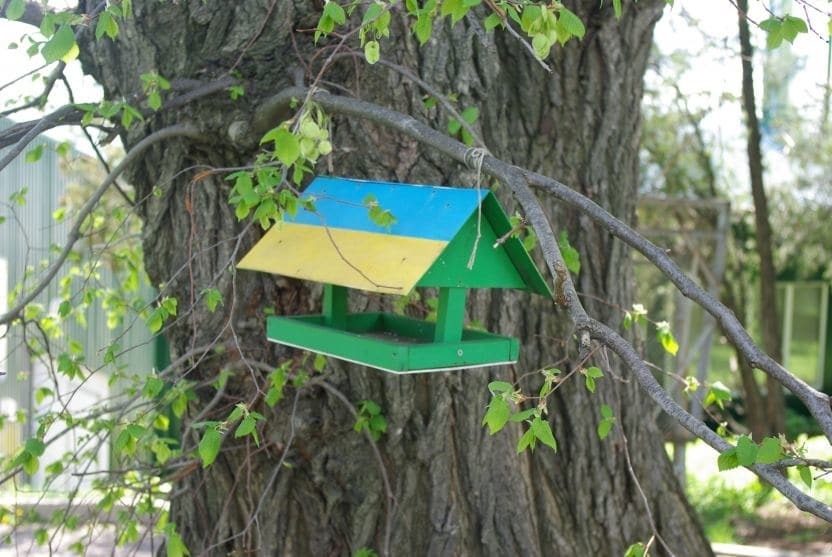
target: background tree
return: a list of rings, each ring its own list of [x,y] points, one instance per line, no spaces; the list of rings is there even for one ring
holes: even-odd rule
[[[768,200],[763,181],[763,157],[760,145],[761,141],[760,126],[757,114],[752,65],[753,54],[747,17],[748,7],[748,0],[738,0],[738,17],[742,74],[742,105],[746,120],[747,138],[747,150],[752,196],[754,203],[756,246],[760,264],[759,284],[760,292],[760,326],[763,338],[763,344],[768,354],[777,361],[782,361],[779,324],[776,300],[776,272],[774,266],[772,230],[769,219]],[[765,392],[767,428],[761,434],[766,435],[785,430],[785,406],[782,387],[776,379],[767,376]]]
[[[179,550],[183,541],[193,554],[254,551],[304,554],[346,553],[367,545],[390,554],[616,554],[639,540],[677,554],[703,555],[710,550],[673,476],[644,393],[719,450],[736,455],[736,449],[671,403],[630,345],[612,330],[632,302],[627,251],[610,233],[639,248],[688,295],[711,307],[760,368],[779,376],[802,397],[831,432],[828,399],[795,381],[757,350],[727,312],[684,277],[661,250],[632,235],[624,223],[632,218],[635,200],[640,96],[652,29],[662,10],[662,2],[597,4],[526,6],[521,19],[514,5],[487,3],[471,11],[459,3],[367,4],[350,16],[335,3],[264,0],[161,3],[134,0],[130,16],[109,21],[98,2],[83,2],[77,11],[97,27],[56,23],[51,37],[74,35],[85,70],[102,85],[107,100],[141,106],[143,118],[124,123],[125,106],[98,123],[122,138],[127,154],[115,174],[128,167],[143,222],[145,266],[162,299],[151,315],[151,328],[163,326],[173,348],[174,364],[147,384],[169,386],[181,414],[181,450],[164,470],[172,484],[167,547]],[[251,169],[262,186],[278,174],[273,186],[294,195],[278,164],[265,159],[258,141],[301,108],[290,128],[306,116],[329,128],[335,151],[316,146],[329,172],[359,177],[473,185],[481,169],[511,192],[538,234],[544,263],[555,278],[556,305],[505,293],[477,295],[469,310],[487,326],[524,337],[523,361],[517,371],[398,377],[331,362],[324,374],[307,377],[316,365],[263,339],[266,308],[284,315],[311,310],[317,295],[296,281],[230,270],[242,251],[260,236],[259,228],[237,217],[228,199],[243,186],[226,179],[229,173]],[[481,423],[490,378],[511,376],[526,393],[544,380],[523,372],[559,366],[571,376],[586,374],[586,363],[596,363],[607,372],[593,397],[581,381],[563,380],[549,402],[548,422],[560,444],[556,455],[542,451],[513,455],[520,429],[491,438]],[[69,106],[35,124],[13,128],[3,139],[22,150],[29,135],[58,123],[83,123],[85,110]],[[368,407],[350,401],[376,400],[386,415],[386,433],[375,443],[349,432]],[[361,19],[372,25],[383,16],[396,48],[355,50]],[[573,284],[549,223],[558,223],[581,253],[581,271]],[[803,507],[832,517],[830,509],[798,493],[762,462],[753,466]],[[471,149],[430,128],[464,129],[472,140],[481,137],[489,152]],[[484,25],[519,25],[532,39],[528,46],[511,33],[486,33]],[[614,413],[616,430],[605,442],[598,435],[598,422]],[[547,57],[551,44],[572,35],[583,36]],[[370,296],[358,303],[369,308],[384,303]],[[22,10],[19,15],[38,23],[38,14]],[[86,108],[100,116],[110,106]],[[572,184],[571,190],[545,174]],[[277,159],[290,158],[278,146]],[[529,45],[545,62],[525,51]]]

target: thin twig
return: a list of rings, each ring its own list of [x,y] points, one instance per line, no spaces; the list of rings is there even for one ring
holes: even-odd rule
[[[177,124],[172,126],[159,130],[147,136],[138,143],[127,153],[122,161],[105,179],[80,210],[76,218],[76,222],[68,234],[66,242],[61,252],[37,285],[18,301],[12,309],[0,315],[0,324],[7,324],[17,317],[24,308],[32,301],[48,286],[72,251],[75,244],[79,239],[86,218],[94,209],[106,191],[119,175],[131,164],[149,147],[160,141],[176,137],[202,138],[201,133],[194,127],[187,125]]]

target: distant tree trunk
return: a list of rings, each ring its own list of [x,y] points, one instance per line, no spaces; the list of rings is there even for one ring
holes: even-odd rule
[[[776,279],[772,251],[772,234],[769,218],[768,203],[763,181],[763,162],[760,144],[761,140],[760,127],[757,115],[753,79],[753,48],[751,44],[747,17],[748,5],[747,0],[738,0],[738,15],[742,68],[742,103],[746,118],[748,159],[752,194],[754,204],[756,244],[760,260],[760,326],[763,337],[763,347],[770,356],[779,362],[783,361],[780,338],[780,325],[776,303]],[[768,374],[766,378],[765,415],[767,420],[766,435],[785,432],[785,409],[783,392],[781,384]]]
[[[597,360],[608,372],[593,397],[578,379],[567,382],[552,403],[551,421],[560,445],[557,455],[544,448],[517,457],[517,424],[492,437],[481,425],[489,382],[553,364],[572,352],[568,318],[548,301],[507,292],[477,292],[469,310],[492,330],[522,336],[522,364],[516,367],[406,377],[332,362],[325,378],[351,401],[371,399],[382,405],[390,427],[378,443],[396,501],[395,510],[386,496],[375,456],[365,438],[352,431],[353,418],[333,391],[318,387],[291,390],[274,411],[257,406],[266,416],[261,449],[228,437],[214,466],[182,473],[175,485],[170,515],[194,555],[346,555],[364,546],[383,552],[387,519],[391,519],[390,555],[622,555],[628,545],[652,537],[643,501],[627,469],[621,430],[628,436],[630,457],[660,532],[676,555],[707,556],[711,551],[667,461],[649,401],[615,361]],[[185,312],[189,300],[218,277],[227,301],[214,315],[197,305],[195,320],[186,319],[171,331],[172,346],[179,352],[211,341],[231,318],[241,348],[206,359],[186,376],[201,383],[187,421],[224,418],[236,402],[252,399],[263,377],[240,358],[278,364],[292,352],[264,341],[264,308],[283,314],[317,311],[315,298],[303,285],[278,277],[242,272],[236,274],[236,300],[230,303],[234,243],[221,243],[242,229],[227,201],[230,184],[220,175],[192,180],[202,166],[227,167],[250,163],[256,153],[229,140],[229,131],[248,121],[259,102],[292,83],[297,72],[315,75],[324,56],[313,59],[312,33],[322,3],[304,1],[134,0],[135,19],[125,22],[115,50],[105,42],[86,45],[85,68],[101,82],[109,95],[126,95],[141,89],[139,74],[156,68],[165,78],[210,78],[226,71],[247,47],[237,70],[246,84],[246,95],[234,102],[224,93],[171,113],[162,113],[123,137],[128,148],[151,130],[176,122],[196,122],[213,140],[171,142],[150,151],[133,177],[144,218],[146,266],[154,282],[167,284]],[[439,91],[458,94],[462,106],[480,106],[479,127],[492,153],[568,182],[624,219],[632,219],[636,198],[641,85],[653,29],[665,2],[644,0],[627,4],[618,22],[609,3],[581,2],[574,9],[587,24],[586,38],[555,51],[549,76],[509,34],[486,35],[477,22],[436,23],[430,43],[420,49],[398,9],[393,10],[395,42],[382,42],[383,57],[412,69]],[[340,175],[471,186],[476,175],[375,124],[334,118],[335,157],[319,171]],[[595,225],[544,200],[556,229],[566,229],[583,254],[580,287],[591,310],[613,324],[622,318],[610,306],[631,304],[631,271],[626,250]],[[445,127],[446,117],[424,106],[421,89],[404,77],[383,67],[345,59],[326,75],[323,86],[333,92],[347,91]],[[611,404],[619,420],[615,434],[601,442],[596,433],[601,403]],[[224,393],[219,393],[208,383],[224,365],[235,371]],[[247,248],[256,240],[259,229],[244,240]],[[185,447],[194,448],[196,435],[183,440]],[[291,439],[284,467],[278,460]],[[355,303],[378,306],[370,296]],[[209,414],[202,412],[218,396]]]

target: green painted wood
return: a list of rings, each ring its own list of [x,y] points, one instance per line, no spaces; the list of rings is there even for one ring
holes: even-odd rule
[[[483,201],[480,225],[480,237],[472,270],[467,267],[477,236],[478,213],[474,211],[457,234],[430,268],[418,282],[416,286],[431,287],[502,288],[511,288],[529,291],[551,297],[550,289],[518,238],[509,238],[495,249],[494,244],[512,229],[510,222],[493,194],[489,193]]]
[[[461,340],[464,323],[466,288],[455,288],[444,287],[440,289],[434,340],[439,343],[444,342],[453,342]]]
[[[436,331],[435,324],[401,316],[383,313],[346,314],[345,329],[336,329],[326,326],[323,315],[313,315],[289,317],[268,317],[267,322],[267,336],[271,341],[329,355],[337,358],[396,373],[430,372],[484,366],[516,362],[519,351],[519,343],[516,339],[479,331],[463,330],[461,340],[454,342],[434,342]]]
[[[324,285],[323,308],[324,324],[338,328],[344,328],[346,323],[347,305],[347,288],[337,285],[328,284]]]
[[[494,249],[493,246],[498,238],[484,214],[481,223],[481,237],[477,247],[477,252],[472,269],[468,269],[467,265],[475,244],[477,233],[477,215],[475,211],[417,284],[417,286],[432,287],[497,288],[509,288],[528,290],[528,286],[510,258],[506,250],[501,248]]]
[[[539,270],[520,240],[516,238],[510,238],[502,244],[513,265],[522,277],[529,291],[549,297],[553,295],[546,281],[541,275]],[[493,228],[497,236],[501,237],[511,231],[512,227],[508,217],[493,194],[489,193],[483,201],[482,206],[484,215]]]

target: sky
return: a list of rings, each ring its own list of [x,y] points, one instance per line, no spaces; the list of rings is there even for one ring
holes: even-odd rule
[[[668,7],[655,32],[656,45],[664,52],[679,50],[705,54],[691,60],[691,69],[679,79],[679,85],[693,108],[708,108],[710,113],[702,123],[715,142],[715,151],[724,155],[723,166],[730,169],[734,164],[736,145],[742,145],[742,116],[737,102],[725,102],[726,94],[738,97],[740,90],[740,68],[738,53],[736,12],[730,0],[677,0]],[[802,68],[794,77],[790,90],[790,101],[805,102],[808,111],[819,109],[827,73],[828,47],[822,39],[812,34],[801,34],[796,40],[792,50],[802,62]],[[21,43],[22,36],[33,31],[29,26],[0,20],[0,86],[13,78],[24,74],[41,61],[39,55],[32,59],[27,56],[25,46],[15,49],[6,49],[8,43]],[[78,61],[69,65],[66,72],[78,102],[93,101],[101,94],[94,82],[82,75]],[[0,90],[0,108],[23,95],[37,95],[39,91],[39,76],[49,75],[49,68],[33,77],[25,77],[16,84]],[[65,86],[57,84],[48,109],[59,106],[68,101]],[[760,21],[769,17],[759,0],[751,0],[750,18]],[[79,139],[83,137],[78,131],[59,129],[50,133],[59,139]],[[705,30],[712,41],[724,44],[725,48],[705,52],[706,41],[701,29]],[[16,121],[38,118],[41,113],[31,110],[12,116]],[[765,38],[762,31],[753,27],[753,39],[756,45],[763,45]],[[826,16],[813,18],[816,29],[826,30]],[[758,63],[756,74],[758,92],[762,92],[762,72]],[[745,181],[740,172],[733,176],[729,171],[726,180]],[[51,0],[51,5],[72,4],[69,0]],[[764,48],[757,47],[755,64],[761,58]],[[700,22],[700,26],[692,25],[684,13]],[[86,149],[81,141],[78,146],[82,151]]]

